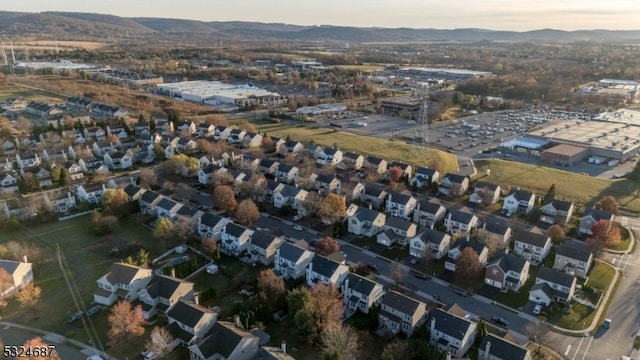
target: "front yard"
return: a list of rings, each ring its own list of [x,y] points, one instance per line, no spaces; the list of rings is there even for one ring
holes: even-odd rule
[[[603,292],[605,292],[611,284],[614,276],[615,276],[615,271],[610,265],[599,262],[596,263],[592,270],[586,283],[589,287],[597,289]]]
[[[46,253],[46,261],[34,270],[35,284],[41,288],[42,292],[36,316],[31,312],[21,308],[16,301],[10,301],[7,307],[1,311],[3,320],[19,323],[69,336],[87,344],[89,339],[79,321],[72,324],[67,323],[67,316],[76,310],[61,271],[56,255],[55,246],[59,245],[63,252],[84,305],[88,306],[93,299],[92,293],[96,288],[96,280],[106,273],[112,263],[127,256],[122,252],[119,257],[109,255],[110,250],[116,246],[122,249],[131,244],[133,248],[143,247],[149,251],[151,258],[158,256],[162,252],[161,244],[153,239],[149,230],[139,225],[133,220],[129,219],[116,226],[115,230],[112,234],[104,236],[94,236],[88,229],[89,216],[82,216],[73,219],[29,227],[24,230],[5,233],[0,241],[3,245],[10,241],[35,244]],[[120,344],[107,351],[117,357],[132,357],[139,353],[148,336],[133,339],[127,344]],[[91,318],[94,327],[103,344],[107,342],[106,333],[108,328],[107,319],[108,309],[104,308]]]

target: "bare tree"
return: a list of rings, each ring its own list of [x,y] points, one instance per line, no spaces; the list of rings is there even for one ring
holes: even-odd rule
[[[0,267],[0,309],[4,308],[7,304],[5,292],[14,286],[13,278],[6,269]]]
[[[330,328],[322,332],[321,335],[322,350],[326,357],[335,359],[352,360],[359,359],[362,343],[360,339],[360,335],[354,328],[344,325],[338,327]]]
[[[407,271],[403,266],[402,264],[397,261],[393,261],[390,265],[389,270],[389,274],[390,278],[394,281],[394,286],[397,290],[399,283],[403,281],[407,275]]]
[[[145,346],[147,350],[152,353],[161,358],[171,352],[175,346],[172,343],[174,339],[169,332],[164,327],[156,326],[151,332],[150,337]]]
[[[537,321],[529,323],[525,330],[526,333],[532,341],[536,346],[535,354],[542,355],[543,348],[547,345],[549,340],[548,337],[551,331],[551,327],[543,321],[537,320]]]
[[[309,191],[303,203],[304,208],[309,214],[313,215],[318,211],[321,199],[320,195],[315,191]]]
[[[187,242],[192,239],[195,233],[195,224],[193,220],[189,218],[180,216],[173,224],[173,236],[178,242],[178,244],[183,244]],[[178,245],[176,244],[169,244],[172,245]]]

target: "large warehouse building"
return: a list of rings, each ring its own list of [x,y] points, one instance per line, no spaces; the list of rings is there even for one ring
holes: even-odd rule
[[[640,111],[626,110],[601,114],[590,121],[580,120],[561,120],[555,121],[543,128],[532,131],[526,134],[530,137],[547,140],[552,146],[559,145],[571,145],[572,147],[563,146],[546,149],[541,155],[543,161],[565,165],[572,165],[588,156],[595,156],[615,160],[625,161],[640,153]]]
[[[169,96],[175,99],[215,106],[227,106],[231,105],[240,106],[256,106],[279,105],[286,102],[286,98],[279,94],[247,84],[230,84],[214,81],[189,81],[185,82],[162,84],[157,86],[158,93]]]

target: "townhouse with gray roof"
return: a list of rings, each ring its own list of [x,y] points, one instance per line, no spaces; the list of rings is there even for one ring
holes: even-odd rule
[[[451,234],[465,234],[468,239],[469,234],[472,230],[476,228],[478,222],[478,218],[467,208],[460,209],[451,209],[444,219],[444,224],[447,230]]]
[[[394,291],[388,291],[383,297],[379,314],[379,325],[394,334],[403,333],[409,337],[417,327],[423,324],[427,316],[427,311],[426,304],[420,301],[416,300]]]
[[[598,221],[605,220],[612,224],[614,217],[612,213],[607,211],[595,209],[596,208],[589,208],[584,211],[583,215],[580,219],[578,230],[580,234],[588,236],[593,235],[592,228]]]
[[[290,278],[297,279],[306,275],[306,269],[308,265],[312,260],[315,254],[313,252],[309,251],[307,247],[303,247],[303,243],[305,242],[293,244],[285,242],[277,249],[274,259],[274,270],[285,278]]]
[[[574,208],[574,204],[570,201],[566,201],[557,199],[553,199],[548,202],[541,207],[540,222],[546,224],[552,225],[554,224],[567,225],[573,214]]]
[[[484,280],[485,284],[495,287],[503,291],[511,290],[512,291],[518,292],[528,279],[529,275],[530,263],[526,260],[520,257],[510,254],[499,254],[497,258],[487,264],[485,271],[485,276]]]
[[[255,231],[229,221],[222,229],[221,238],[219,245],[220,250],[226,254],[237,256],[244,252],[249,250],[251,237],[254,232]]]
[[[207,360],[216,360],[221,359],[232,360],[255,359],[259,356],[259,339],[251,333],[231,323],[223,321],[217,321],[208,331],[203,339],[189,346],[190,359]]]
[[[425,257],[439,260],[445,256],[449,250],[451,238],[450,235],[440,231],[429,228],[425,228],[416,236],[412,237],[409,241],[409,249],[411,257],[420,258]]]
[[[540,264],[549,253],[551,249],[552,243],[549,235],[543,234],[538,228],[534,228],[530,231],[521,231],[515,239],[514,248],[514,253],[530,261],[534,265]]]
[[[442,221],[445,217],[447,210],[442,204],[436,201],[432,200],[420,200],[417,204],[413,214],[413,222],[414,222],[422,226],[433,228],[437,221]]]
[[[479,344],[478,351],[478,360],[531,360],[531,352],[527,349],[505,339],[492,334],[486,334]]]
[[[332,285],[339,289],[342,282],[349,271],[348,266],[330,259],[324,256],[318,255],[316,254],[306,268],[306,279],[307,285],[312,286],[317,282],[321,282],[327,285]]]
[[[446,312],[441,309],[435,309],[431,311],[429,318],[430,343],[435,346],[441,351],[449,351],[453,357],[462,358],[470,349],[475,339],[476,329],[476,324],[463,318],[457,316]]]
[[[133,301],[137,299],[139,292],[147,286],[151,279],[153,274],[152,269],[147,269],[132,265],[123,263],[113,263],[108,272],[97,281],[98,288],[94,291],[93,298],[96,303],[109,306],[113,305],[118,300]]]
[[[206,333],[217,321],[218,314],[192,301],[183,300],[179,300],[176,304],[167,311],[167,318],[168,322],[167,329],[177,343],[176,345],[189,346],[204,338]]]
[[[211,212],[205,212],[197,221],[197,229],[198,233],[202,239],[211,238],[215,240],[220,240],[223,229],[230,220],[226,218]]]
[[[138,299],[141,304],[144,318],[148,320],[157,315],[161,315],[165,316],[168,309],[173,307],[179,300],[194,301],[194,284],[188,281],[168,276],[158,274],[154,274],[145,288],[138,293]]]
[[[353,204],[351,204],[347,210],[346,216],[348,224],[348,232],[360,236],[373,236],[383,229],[386,221],[386,215],[377,211],[364,207]]]
[[[342,297],[345,308],[345,312],[349,315],[358,310],[366,314],[368,314],[372,307],[380,304],[382,297],[385,293],[384,288],[381,284],[359,275],[355,273],[349,272],[346,276],[340,287]]]
[[[451,196],[456,197],[461,195],[467,192],[469,185],[469,178],[465,176],[449,173],[447,173],[442,179],[438,188],[438,192],[446,196]]]
[[[398,217],[407,220],[411,220],[414,210],[417,205],[417,200],[413,196],[397,192],[393,192],[388,194],[386,201],[385,208],[385,212],[389,214],[393,217]]]
[[[257,262],[268,266],[273,263],[277,249],[280,247],[284,240],[281,236],[277,236],[257,229],[251,236],[250,254],[253,262]]]
[[[583,244],[568,240],[564,240],[566,241],[556,249],[556,254],[554,260],[553,268],[571,275],[585,279],[587,278],[587,274],[593,263],[593,254]]]
[[[577,281],[576,277],[557,270],[543,267],[539,271],[535,281],[535,285],[529,290],[529,300],[530,300],[538,304],[543,304],[548,307],[552,302],[567,303],[573,298],[576,288]]]

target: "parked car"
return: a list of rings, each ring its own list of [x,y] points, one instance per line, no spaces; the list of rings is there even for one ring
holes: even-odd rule
[[[375,264],[373,264],[369,263],[368,265],[367,263],[367,267],[371,270],[376,272],[379,271],[379,267]]]
[[[83,314],[83,311],[76,311],[70,315],[68,319],[68,323],[72,323],[80,319]]]
[[[423,280],[427,280],[427,278],[425,274],[417,272],[413,272],[414,276],[419,279]]]
[[[495,323],[503,326],[506,327],[508,326],[508,322],[503,318],[502,317],[497,315],[493,315],[491,318],[491,321]]]
[[[466,290],[458,288],[457,288],[453,291],[457,294],[466,297],[470,295]]]
[[[303,217],[304,216],[297,214],[299,215],[295,215],[292,219],[295,223],[296,222],[302,219]]]
[[[293,229],[297,231],[302,231],[304,228],[303,227],[299,225],[295,225],[294,227],[293,225]]]
[[[539,315],[541,313],[542,309],[542,305],[540,304],[536,304],[533,310],[533,313],[537,315]]]
[[[605,319],[604,324],[603,322],[602,326],[604,329],[609,329],[611,325],[611,319]]]
[[[410,259],[410,263],[414,265],[417,264],[417,259],[413,257]]]
[[[94,304],[88,308],[86,314],[88,315],[86,316],[91,316],[97,313],[101,310],[102,306],[103,305],[98,304]]]

